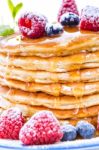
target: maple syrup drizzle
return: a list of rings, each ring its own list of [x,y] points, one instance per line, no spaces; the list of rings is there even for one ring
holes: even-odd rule
[[[82,34],[77,30],[73,31],[75,30],[69,31],[67,28],[66,32],[64,32],[61,36],[52,38],[45,38],[45,37],[41,39],[37,40],[28,40],[28,38],[25,42],[25,39],[19,40],[18,41],[15,37],[11,38],[7,38],[9,39],[7,40],[2,41],[2,45],[5,47],[11,47],[15,46],[22,50],[25,57],[26,54],[25,53],[26,51],[25,46],[23,48],[23,45],[28,45],[31,44],[29,45],[33,44],[40,47],[40,46],[45,47],[51,47],[56,46],[59,42],[61,46],[67,38],[67,42],[70,37],[72,41],[73,40],[76,34],[78,36],[80,34]],[[87,108],[83,105],[83,99],[85,88],[85,84],[83,83],[80,84],[79,81],[81,80],[80,67],[74,72],[70,72],[70,80],[71,80],[75,81],[79,83],[76,88],[76,86],[73,86],[71,89],[69,88],[66,90],[69,91],[73,93],[73,95],[77,101],[81,101],[80,102],[79,106],[78,104],[74,105],[77,107],[76,108],[73,112],[74,115],[78,114],[79,110],[79,107],[83,107],[84,108],[83,110],[87,112]],[[79,61],[82,63],[86,61],[90,60],[91,57],[90,56],[91,54],[86,55],[87,54],[84,52],[82,53],[85,53],[85,55],[81,55],[82,56],[77,59],[77,57],[74,58],[75,63],[76,62],[80,62]],[[6,59],[7,59],[6,68],[6,70],[4,75],[4,79],[6,79],[6,74],[10,72],[8,72],[9,64],[9,60],[10,56],[8,52]],[[59,107],[61,102],[60,98],[59,100],[55,99],[54,103],[57,108],[58,105]],[[54,70],[56,70],[54,69],[58,66],[54,65],[57,63],[50,62],[52,72]],[[26,88],[27,90],[30,86],[30,83],[28,82],[27,81],[25,89]],[[97,56],[96,54],[92,54],[92,55],[93,59],[97,60]],[[5,94],[9,95],[10,93],[11,89],[9,86],[9,89],[7,93]],[[58,93],[59,93],[60,89],[59,87],[59,89],[55,89],[55,92]],[[30,98],[32,96],[31,92],[30,94]],[[13,69],[13,65],[11,68]],[[57,83],[57,78],[56,81]],[[80,95],[80,97],[78,96]],[[79,95],[78,94],[79,92]]]
[[[25,89],[28,90],[30,88],[31,84],[32,83],[26,82],[25,81],[26,85],[25,83]]]
[[[3,78],[6,79],[6,75],[8,74],[9,62],[9,56],[10,58],[9,53],[7,53],[6,59],[6,63],[5,70],[3,74]]]

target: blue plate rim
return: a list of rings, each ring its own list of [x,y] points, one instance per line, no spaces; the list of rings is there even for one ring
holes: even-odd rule
[[[26,146],[22,145],[20,141],[8,140],[1,140],[0,138],[0,148],[5,149],[21,150],[24,150],[22,149],[27,150],[61,150],[59,149],[64,150],[69,150],[67,149],[71,150],[75,150],[75,149],[77,150],[91,148],[91,149],[94,148],[99,148],[99,137],[95,137],[97,138],[88,139],[84,139],[72,141],[63,142],[49,145],[45,145],[31,146]]]

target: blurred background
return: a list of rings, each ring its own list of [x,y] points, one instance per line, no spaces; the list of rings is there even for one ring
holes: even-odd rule
[[[39,12],[46,15],[48,17],[49,21],[55,21],[56,19],[57,13],[62,0],[12,0],[12,1],[15,5],[20,2],[24,3],[23,4],[23,7],[19,13],[18,14],[16,20],[20,14],[21,13],[26,10],[27,12],[27,10],[37,12]],[[7,1],[8,0],[0,0],[0,24],[9,24],[11,25],[13,21],[11,15],[11,14],[8,8]],[[79,10],[81,10],[84,6],[88,5],[92,5],[99,6],[99,0],[76,0],[78,7]]]

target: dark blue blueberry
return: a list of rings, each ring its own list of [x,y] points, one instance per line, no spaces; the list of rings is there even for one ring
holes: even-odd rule
[[[74,140],[77,136],[77,132],[76,127],[73,126],[69,124],[66,124],[61,127],[61,128],[63,132],[63,139],[62,137],[61,141],[69,141]]]
[[[73,27],[78,25],[80,21],[79,16],[75,14],[70,12],[71,13],[66,13],[62,15],[60,19],[60,23],[64,26],[68,26]]]
[[[63,31],[63,26],[62,28],[61,24],[57,23],[58,24],[47,24],[45,28],[46,33],[49,37],[50,36],[62,33]]]
[[[76,128],[77,126],[77,131],[79,135],[85,139],[90,138],[92,138],[94,135],[96,130],[94,126],[86,121],[80,121],[78,122]]]

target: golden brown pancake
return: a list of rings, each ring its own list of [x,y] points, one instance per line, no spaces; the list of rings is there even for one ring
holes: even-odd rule
[[[23,90],[12,89],[5,87],[1,86],[0,89],[0,96],[5,98],[12,102],[13,103],[18,104],[22,104],[36,106],[45,106],[52,109],[58,109],[62,110],[69,109],[74,109],[83,108],[87,107],[87,108],[95,105],[99,105],[99,94],[94,94],[89,96],[85,96],[78,98],[77,98],[70,96],[63,96],[57,97],[42,93],[33,93],[22,91]]]
[[[47,58],[35,57],[37,56],[30,57],[14,56],[4,55],[0,53],[0,64],[3,65],[7,65],[16,67],[20,67],[25,70],[39,70],[53,72],[64,72],[71,71],[76,69],[80,69],[89,68],[99,67],[99,53],[97,50],[96,52],[90,53],[83,52],[78,54],[62,57],[53,57]]]
[[[30,82],[28,83],[22,81],[9,79],[4,78],[0,77],[0,84],[3,86],[7,86],[11,88],[14,88],[29,92],[41,92],[49,94],[49,95],[58,96],[66,95],[69,96],[82,97],[82,96],[94,94],[99,92],[99,82],[91,82],[87,83],[79,82],[69,83],[65,83],[59,84],[61,83],[46,84]]]
[[[94,116],[94,117],[80,118],[74,118],[61,120],[60,121],[62,124],[67,123],[69,123],[76,126],[76,124],[79,122],[77,121],[83,120],[87,121],[94,125],[96,128],[97,126],[97,122],[98,116]]]
[[[75,82],[80,82],[80,81],[84,82],[99,81],[99,68],[87,69],[81,70],[77,70],[69,72],[61,73],[56,73],[41,71],[34,71],[24,70],[20,68],[15,67],[13,68],[14,67],[4,66],[0,65],[0,76],[1,76],[5,78],[13,79],[22,81],[27,82],[45,83],[58,83]]]
[[[61,124],[68,123],[69,123],[76,126],[77,122],[81,120],[85,120],[91,123],[96,127],[97,127],[97,120],[98,116],[97,115],[92,117],[76,118],[75,116],[75,118],[65,119],[57,119],[59,120]],[[26,122],[28,120],[29,120],[32,115],[34,114],[31,114],[31,116],[26,116],[25,114],[24,118],[25,117]],[[0,114],[4,113],[2,112],[6,110],[7,109],[0,108]],[[22,110],[21,106],[20,109]],[[14,108],[13,105],[12,107]],[[17,107],[17,106],[16,105],[16,107]],[[24,115],[24,112],[23,114]]]
[[[75,118],[65,119],[61,120],[63,119],[57,119],[60,121],[61,125],[65,123],[69,123],[76,126],[77,122],[81,120],[85,120],[91,123],[96,127],[97,127],[97,120],[98,116],[92,116],[94,117],[89,117],[79,118]],[[29,120],[32,115],[31,113],[31,116],[25,116],[27,115],[24,116],[26,121]],[[2,112],[6,110],[7,109],[0,108],[0,114],[4,113]],[[15,108],[13,107],[12,107],[10,108]],[[24,115],[24,114],[23,113],[23,115]]]
[[[85,50],[86,51],[94,51],[99,50],[99,35],[97,32],[85,31],[79,31],[79,29],[77,28],[66,28],[64,32],[61,34],[57,36],[49,37],[44,37],[37,39],[21,38],[20,35],[15,35],[9,36],[3,39],[1,39],[0,46],[0,53],[9,53],[10,55],[14,55],[31,56],[38,56],[45,57],[60,56],[64,56],[76,53],[78,53]]]
[[[89,122],[92,124],[96,127],[96,133],[95,136],[98,136],[99,135],[99,131],[97,130],[97,118],[99,117],[95,116],[94,117],[84,117],[84,118],[71,118],[71,119],[64,119],[63,121],[62,119],[58,119],[61,125],[63,125],[64,123],[67,123],[67,124],[69,123],[73,125],[76,126],[76,124],[78,123],[78,121],[80,121],[80,120],[85,120]],[[24,116],[25,121],[28,121],[33,114],[31,114],[30,116],[26,116],[26,114],[24,112],[26,111],[21,112],[23,113],[23,116]],[[6,109],[0,108],[0,114],[2,114],[4,110],[5,111]],[[22,110],[22,107],[18,107],[19,109]],[[23,110],[25,110],[24,108]],[[14,108],[13,106],[11,108],[13,107]],[[16,107],[17,107],[17,106]]]
[[[78,121],[84,120],[87,121],[95,126],[96,130],[95,136],[99,136],[99,130],[97,128],[97,122],[98,116],[94,116],[94,117],[80,118],[75,118],[69,119],[59,120],[61,124],[62,125],[67,123],[68,124],[69,123],[75,126],[77,125]]]
[[[22,112],[25,117],[29,117],[36,113],[37,112],[43,110],[47,110],[52,111],[57,118],[62,120],[63,119],[78,118],[93,117],[98,115],[99,109],[99,105],[94,106],[86,108],[85,107],[80,109],[75,108],[77,109],[64,110],[54,109],[50,109],[46,107],[40,106],[33,106],[21,104],[15,103],[10,102],[9,100],[5,98],[0,96],[0,107],[3,109],[7,109],[13,107],[18,107]]]
[[[62,120],[59,120],[62,126],[63,125],[67,123],[68,125],[68,123],[73,125],[76,126],[78,122],[79,121],[83,120],[87,121],[95,126],[96,130],[95,136],[99,136],[99,130],[97,128],[97,120],[98,116],[93,117],[81,118],[75,118]],[[80,138],[82,137],[77,137]]]

